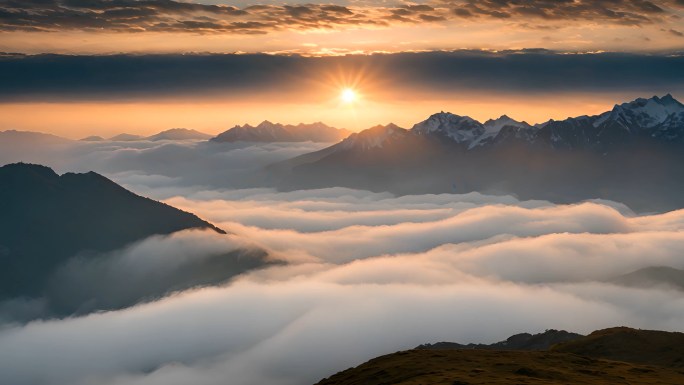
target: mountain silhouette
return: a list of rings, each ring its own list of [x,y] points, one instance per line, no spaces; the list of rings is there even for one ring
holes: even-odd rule
[[[615,327],[592,332],[588,336],[560,343],[552,347],[552,351],[556,352],[571,353],[594,358],[603,358],[612,360],[674,368],[684,368],[684,333],[635,329],[627,327]]]
[[[172,128],[144,138],[144,140],[156,141],[165,140],[208,140],[213,136],[193,129],[179,128]]]
[[[108,139],[110,141],[122,141],[120,142],[134,141],[145,140],[144,136],[133,134],[126,133],[122,133],[117,135],[116,135]]]
[[[237,125],[211,139],[212,142],[235,142],[239,141],[250,142],[303,142],[307,141],[316,142],[337,142],[348,136],[351,133],[345,129],[339,129],[328,126],[320,122],[308,124],[301,123],[297,125],[285,125],[268,121],[264,121],[256,126],[251,126],[247,124],[243,126]]]
[[[0,299],[23,296],[28,297],[40,295],[50,274],[63,262],[81,252],[102,252],[116,249],[135,241],[157,234],[168,234],[181,230],[193,228],[210,229],[219,233],[224,231],[194,215],[153,200],[136,195],[101,175],[93,172],[81,174],[67,173],[60,176],[48,167],[31,164],[17,163],[0,167],[0,251]]]
[[[624,286],[643,288],[650,288],[657,287],[684,290],[684,270],[674,268],[666,266],[652,266],[637,270],[633,272],[612,278],[608,282]]]
[[[464,349],[497,350],[546,350],[559,343],[575,340],[584,337],[583,335],[562,330],[549,329],[542,333],[533,334],[527,333],[520,333],[512,336],[505,340],[491,344],[475,344],[471,343],[465,345],[453,342],[442,342],[431,344],[422,344],[415,349],[441,350],[448,349]]]

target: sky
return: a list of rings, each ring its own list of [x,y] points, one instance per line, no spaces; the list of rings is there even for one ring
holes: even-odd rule
[[[326,3],[223,1],[129,0],[0,0],[0,105],[0,128],[46,132],[75,139],[91,135],[110,136],[123,132],[149,134],[176,127],[194,128],[214,135],[238,124],[257,124],[264,120],[293,124],[318,121],[355,131],[391,122],[407,128],[442,110],[484,121],[504,114],[531,123],[604,112],[619,102],[669,93],[683,98],[684,6],[683,1],[613,0],[588,1],[444,0],[417,3],[379,0],[337,1]],[[357,94],[353,102],[339,99],[347,87]]]
[[[662,330],[681,330],[684,308],[682,288],[655,284],[624,286],[615,281],[625,274],[657,265],[684,270],[684,210],[660,213],[637,213],[622,203],[598,199],[564,204],[482,193],[405,195],[337,187],[286,192],[263,186],[266,166],[327,148],[328,143],[209,143],[205,141],[73,141],[42,135],[0,131],[0,164],[26,162],[47,165],[59,173],[95,171],[136,193],[196,214],[227,231],[225,235],[195,230],[146,238],[109,252],[74,256],[52,274],[50,290],[38,297],[0,300],[0,374],[12,384],[135,385],[177,384],[306,385],[377,356],[435,341],[491,343],[521,332],[537,333],[552,328],[582,333],[617,325]],[[148,135],[179,126],[217,134],[238,124],[321,122],[355,131],[392,122],[407,128],[436,112],[447,111],[483,121],[505,115],[532,123],[603,113],[618,103],[668,93],[684,101],[684,0],[441,0],[418,2],[387,0],[278,1],[80,0],[0,0],[0,129],[37,131],[75,139],[126,133]],[[219,285],[174,292],[174,282],[192,267],[214,258],[221,251],[267,258],[262,269],[243,271]],[[56,298],[68,298],[70,307],[84,311],[61,319],[49,311]],[[102,298],[127,308],[85,314]]]

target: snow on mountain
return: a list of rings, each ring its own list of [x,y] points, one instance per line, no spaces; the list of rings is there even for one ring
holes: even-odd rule
[[[504,128],[512,130],[513,134],[519,138],[527,137],[524,135],[535,131],[532,126],[531,126],[525,122],[519,122],[505,115],[502,116],[494,120],[491,119],[486,121],[483,125],[485,129],[484,133],[470,143],[468,148],[471,149],[475,147],[485,145],[495,140]]]
[[[442,112],[432,115],[426,120],[416,124],[412,127],[411,131],[416,134],[421,135],[437,135],[446,137],[451,139],[457,143],[469,144],[484,134],[486,130],[483,124],[467,116],[461,116],[446,112]]]
[[[494,142],[497,137],[503,128],[516,131],[511,135],[521,137],[527,137],[532,130],[532,126],[524,122],[519,122],[505,115],[503,115],[497,119],[490,119],[483,124],[467,116],[461,116],[450,113],[441,112],[430,116],[430,117],[424,121],[414,125],[411,131],[418,135],[434,135],[450,139],[456,143],[465,145],[469,149],[481,146]]]
[[[502,115],[501,117],[495,120],[490,119],[485,122],[484,126],[486,130],[485,133],[490,134],[495,134],[499,132],[504,126],[525,127],[530,127],[526,122],[519,122],[511,118],[506,115]]]
[[[649,99],[639,98],[631,102],[615,105],[613,109],[600,115],[593,123],[594,127],[598,127],[609,121],[614,121],[623,125],[628,131],[632,126],[637,126],[642,129],[652,128],[664,123],[667,119],[674,115],[678,115],[684,112],[684,106],[676,100],[669,94],[661,98],[655,96]]]
[[[377,126],[350,137],[341,148],[353,148],[366,149],[383,147],[389,138],[410,135],[432,137],[447,143],[455,143],[469,149],[484,148],[492,144],[501,144],[513,142],[547,146],[554,148],[604,150],[615,144],[626,142],[637,136],[643,136],[665,141],[684,142],[684,106],[668,94],[662,97],[642,98],[615,106],[612,110],[596,116],[585,115],[558,121],[552,120],[533,126],[525,122],[519,122],[505,115],[497,119],[490,119],[483,124],[467,116],[461,116],[446,112],[435,113],[427,119],[414,125],[410,130],[388,128],[384,126]]]

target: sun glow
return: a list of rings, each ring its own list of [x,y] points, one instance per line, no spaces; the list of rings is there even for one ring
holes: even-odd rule
[[[340,95],[340,98],[343,103],[348,104],[355,102],[358,98],[356,91],[350,88],[347,88],[343,89]]]

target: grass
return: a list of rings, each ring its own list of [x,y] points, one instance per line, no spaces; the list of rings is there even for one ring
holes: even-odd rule
[[[631,363],[586,357],[575,354],[555,351],[500,351],[478,350],[414,350],[394,353],[376,358],[357,367],[345,370],[319,382],[317,385],[462,385],[489,384],[578,384],[607,385],[626,384],[635,385],[644,384],[679,385],[684,384],[684,369],[680,368]]]

